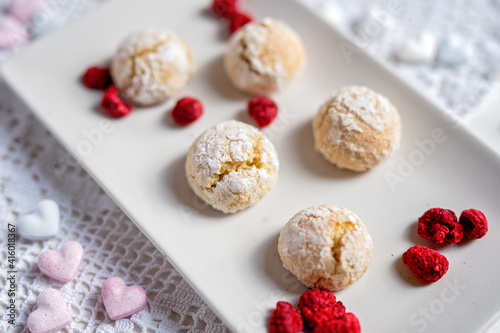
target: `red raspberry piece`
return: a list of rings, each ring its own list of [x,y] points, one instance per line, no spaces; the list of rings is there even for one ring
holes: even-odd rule
[[[87,87],[91,89],[101,90],[105,90],[112,85],[112,80],[109,68],[91,67],[87,69],[82,78],[83,84]]]
[[[345,312],[345,307],[339,300],[338,302],[332,292],[326,290],[314,289],[310,289],[302,294],[299,300],[299,307],[306,321],[310,327],[314,327],[324,322],[344,316]]]
[[[198,100],[194,98],[190,97],[184,97],[178,101],[174,108],[172,112],[172,116],[174,120],[178,125],[183,126],[190,124],[196,120],[202,115],[203,111],[203,104]]]
[[[460,216],[459,221],[463,228],[463,234],[470,239],[475,239],[482,238],[487,233],[488,229],[488,224],[487,220],[485,216],[481,211],[473,209],[469,209],[463,211]]]
[[[278,110],[278,106],[274,101],[269,98],[265,97],[254,97],[249,101],[248,105],[248,109],[250,117],[253,118],[259,127],[264,127],[270,124],[277,116]]]
[[[449,263],[446,257],[435,251],[424,246],[416,245],[407,250],[402,257],[403,262],[407,265],[417,279],[424,284],[432,283],[437,281],[448,271]]]
[[[229,30],[232,35],[235,32],[240,28],[246,24],[253,21],[254,20],[252,16],[246,13],[240,12],[235,12],[229,19]]]
[[[214,0],[212,4],[212,9],[216,16],[220,18],[229,19],[237,12],[238,6],[239,4],[237,0]]]
[[[418,234],[422,237],[437,244],[453,244],[459,242],[463,236],[463,230],[462,225],[458,223],[456,215],[453,211],[441,208],[432,208],[425,212],[418,220]]]
[[[361,333],[361,327],[358,318],[352,313],[346,313],[343,317],[323,322],[314,328],[313,333]]]
[[[129,114],[133,110],[133,106],[121,98],[119,94],[118,89],[112,84],[105,92],[101,102],[101,106],[104,111],[111,116],[116,118],[120,118],[125,116]]]
[[[269,333],[296,333],[302,331],[304,327],[303,324],[303,320],[300,311],[292,306],[289,302],[279,301],[276,308],[273,312],[270,320],[270,324]]]

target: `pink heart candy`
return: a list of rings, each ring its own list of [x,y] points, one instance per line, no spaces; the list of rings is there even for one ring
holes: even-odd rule
[[[4,16],[0,18],[0,49],[8,48],[16,46],[23,43],[28,40],[28,33],[26,27],[20,22],[15,18],[11,16]]]
[[[38,266],[43,273],[50,277],[63,282],[69,282],[75,277],[83,257],[84,252],[81,244],[75,241],[66,242],[59,250],[48,250],[41,253],[38,259]]]
[[[147,302],[146,294],[143,288],[136,285],[127,287],[121,278],[115,277],[110,277],[102,284],[102,296],[104,305],[109,316],[112,320],[116,320],[124,318],[143,310]]]
[[[38,308],[28,316],[27,325],[32,333],[51,333],[56,332],[67,326],[71,323],[71,317],[69,309],[62,295],[56,289],[49,288],[40,293],[37,299]]]
[[[26,22],[32,20],[35,15],[42,9],[44,4],[44,0],[11,0],[8,9],[9,12],[20,20]]]

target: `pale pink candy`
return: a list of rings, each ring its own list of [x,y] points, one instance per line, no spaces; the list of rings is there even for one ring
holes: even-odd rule
[[[127,287],[121,278],[115,277],[109,278],[103,283],[101,292],[104,305],[109,316],[112,320],[116,320],[124,318],[143,310],[146,305],[147,301],[146,293],[142,287],[136,285]]]
[[[20,20],[26,23],[31,20],[32,20],[35,15],[43,8],[44,4],[44,0],[11,0],[8,10],[11,14],[15,16]]]
[[[62,295],[56,289],[49,288],[40,293],[37,299],[38,308],[28,316],[27,325],[32,333],[51,333],[56,332],[67,326],[71,323],[71,316],[67,305]]]
[[[5,16],[0,17],[0,49],[9,48],[16,46],[25,42],[28,40],[28,33],[26,27],[19,21],[15,18],[11,16]]]
[[[66,243],[58,250],[48,250],[41,253],[38,259],[38,265],[41,271],[48,276],[63,282],[69,282],[74,278],[78,270],[84,254],[83,248],[79,242],[71,241]]]

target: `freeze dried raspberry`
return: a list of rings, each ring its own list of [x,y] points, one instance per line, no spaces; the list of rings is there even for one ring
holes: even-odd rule
[[[178,101],[174,108],[172,112],[172,116],[174,120],[178,125],[183,126],[187,125],[193,122],[198,119],[202,115],[203,111],[203,104],[198,100],[194,98],[190,97],[184,97]]]
[[[488,224],[487,220],[485,216],[481,211],[473,209],[469,209],[463,211],[460,216],[459,221],[463,228],[463,234],[470,239],[475,239],[482,238],[487,233],[488,229]]]
[[[332,292],[326,290],[314,289],[310,289],[302,294],[299,300],[299,307],[305,319],[309,326],[314,327],[323,322],[342,317],[345,313],[345,307],[339,300],[338,302]]]
[[[424,284],[432,283],[437,281],[448,271],[449,263],[446,257],[435,251],[424,246],[416,245],[407,250],[402,257],[403,262],[407,265],[417,279]]]
[[[112,84],[105,92],[101,102],[101,106],[104,111],[111,116],[116,118],[120,118],[125,116],[129,114],[133,110],[133,106],[121,98],[119,94],[118,89]]]
[[[87,69],[82,78],[82,80],[85,86],[91,89],[101,90],[105,90],[112,85],[112,80],[109,68],[91,67]]]
[[[346,313],[343,317],[323,322],[314,328],[313,333],[361,333],[361,327],[358,318],[352,313]]]
[[[269,98],[265,97],[254,97],[249,101],[248,105],[248,109],[250,117],[253,118],[259,127],[264,127],[270,124],[277,116],[278,110],[278,106],[274,101]]]
[[[215,14],[220,18],[229,19],[237,12],[238,6],[239,5],[237,0],[214,0],[212,4],[212,9]]]
[[[253,21],[253,17],[246,13],[240,12],[235,12],[229,19],[229,30],[232,35],[235,32],[240,28],[246,24]]]
[[[303,320],[300,311],[292,306],[289,302],[279,301],[276,308],[273,312],[270,320],[270,324],[269,333],[296,333],[302,331],[304,327],[303,324]]]
[[[453,211],[441,208],[432,208],[425,212],[418,220],[418,233],[421,237],[438,244],[453,244],[459,242],[463,236],[463,232],[462,225],[458,223],[456,215]]]

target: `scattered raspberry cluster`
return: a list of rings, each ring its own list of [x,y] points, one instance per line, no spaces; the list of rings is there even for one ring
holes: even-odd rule
[[[478,239],[484,236],[488,230],[488,223],[486,217],[481,211],[473,209],[469,209],[462,212],[459,219],[452,210],[440,208],[432,208],[425,212],[418,220],[418,234],[423,238],[437,244],[443,244],[448,245],[457,243],[462,240],[464,235],[470,239]],[[436,282],[448,271],[449,265],[447,258],[439,253],[424,246],[415,245],[405,252],[402,257],[403,262],[407,265],[417,279],[421,282],[425,284]]]
[[[133,109],[133,105],[122,98],[117,88],[113,83],[109,68],[92,66],[88,68],[83,75],[82,82],[89,89],[105,91],[100,103],[102,110],[112,117],[121,118],[126,116],[131,113]],[[250,116],[260,128],[268,126],[277,117],[278,111],[278,105],[271,99],[264,96],[259,96],[251,99],[248,104],[248,111]],[[179,100],[172,111],[171,115],[175,123],[181,126],[185,126],[190,124],[200,118],[203,113],[203,105],[201,101],[192,97],[184,97]],[[224,15],[229,9],[223,9],[223,7],[218,7],[218,15]],[[223,0],[227,2],[230,0]]]
[[[437,244],[444,244],[448,245],[460,242],[464,235],[470,239],[477,239],[482,237],[487,233],[488,227],[487,220],[483,213],[478,210],[470,209],[463,211],[459,220],[452,210],[440,208],[432,208],[425,212],[418,220],[418,234],[422,237]]]
[[[82,77],[82,82],[89,89],[105,91],[101,101],[101,106],[102,110],[112,117],[117,118],[121,118],[126,116],[131,113],[133,109],[133,105],[122,98],[117,88],[113,83],[109,68],[92,66],[88,68]],[[181,126],[185,126],[197,120],[203,113],[203,104],[198,100],[192,97],[184,97],[178,101],[172,112],[173,121]]]
[[[240,9],[240,4],[238,0],[214,0],[212,4],[212,9],[216,16],[229,22],[229,30],[231,34],[232,34],[244,25],[254,20],[252,16],[248,13],[244,12]]]
[[[117,88],[113,84],[112,78],[110,73],[110,69],[105,67],[98,67],[94,66],[87,69],[82,78],[82,82],[89,89],[105,91],[101,101],[101,106],[102,110],[112,117],[119,118],[123,117],[131,113],[133,106],[121,97]]]
[[[287,302],[278,302],[277,307],[273,312],[270,322],[270,333],[295,333],[303,331],[305,326],[313,333],[361,333],[361,327],[358,318],[352,313],[347,313],[344,305],[329,291],[317,289],[310,289],[303,293],[299,300],[299,307],[300,311]]]

